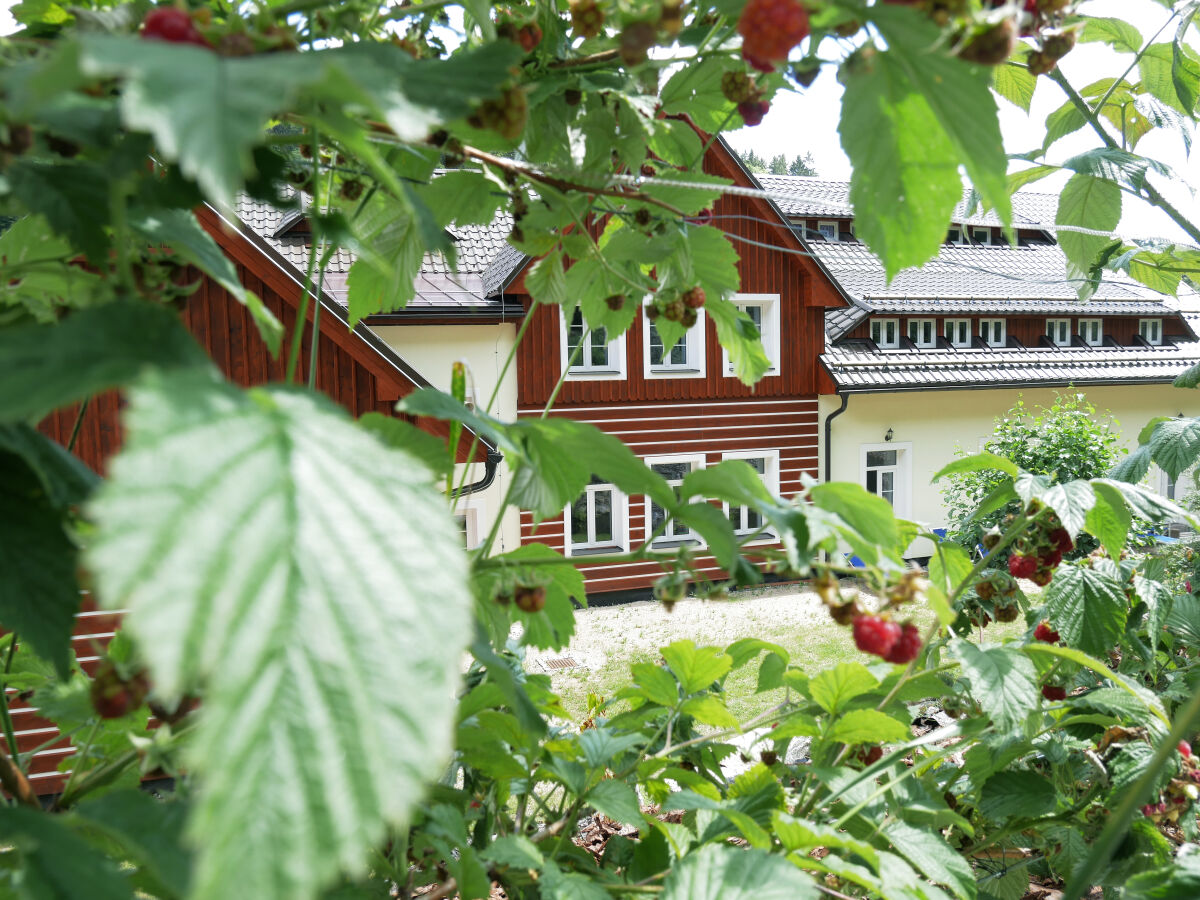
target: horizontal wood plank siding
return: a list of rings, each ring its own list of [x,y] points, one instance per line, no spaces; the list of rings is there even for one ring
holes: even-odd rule
[[[686,454],[703,455],[706,465],[716,465],[728,453],[771,451],[779,453],[779,493],[787,498],[800,492],[802,474],[816,477],[818,470],[817,433],[818,423],[816,397],[788,399],[682,403],[558,406],[550,414],[587,422],[622,439],[640,457]],[[663,572],[660,565],[646,562],[590,566],[580,563],[588,593],[648,589]],[[553,517],[535,526],[531,512],[521,511],[520,519],[522,543],[541,542],[561,552],[565,551],[565,514]],[[647,509],[644,496],[627,497],[629,546],[637,546],[647,538]],[[726,576],[710,556],[700,556],[696,566],[711,580]],[[537,407],[519,410],[520,417],[541,415]]]

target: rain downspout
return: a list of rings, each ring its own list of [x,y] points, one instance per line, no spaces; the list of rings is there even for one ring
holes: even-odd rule
[[[839,394],[842,403],[839,408],[831,413],[825,418],[824,427],[824,482],[828,483],[831,479],[832,444],[831,443],[832,421],[847,409],[849,397],[848,393]]]

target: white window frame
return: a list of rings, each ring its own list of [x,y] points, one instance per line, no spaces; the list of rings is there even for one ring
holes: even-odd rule
[[[897,450],[897,464],[892,468],[895,473],[893,488],[893,510],[897,517],[909,517],[911,508],[912,480],[911,471],[913,442],[892,442],[887,442],[864,444],[860,445],[860,483],[865,489],[867,484],[867,452]]]
[[[747,460],[760,459],[765,460],[764,472],[760,477],[768,491],[774,497],[779,497],[780,471],[780,450],[748,450],[746,451],[729,451],[722,454],[722,460],[737,459]],[[748,545],[777,541],[777,535],[769,528]],[[740,528],[734,525],[734,533],[740,536],[752,533],[758,528]],[[730,515],[731,508],[729,503],[724,503],[723,508],[727,519]],[[736,508],[744,512],[742,517],[748,508],[741,506]]]
[[[995,348],[1001,348],[1007,345],[1007,330],[1006,319],[1000,318],[981,318],[979,321],[979,335],[987,346]],[[994,331],[994,326],[999,323],[999,339],[993,342],[991,332]]]
[[[679,378],[704,378],[706,373],[706,319],[703,309],[697,309],[697,322],[683,335],[679,342],[686,348],[687,362],[681,365],[666,363],[652,366],[650,358],[651,323],[648,317],[642,314],[643,326],[643,364],[644,376],[648,379]]]
[[[462,518],[465,538],[465,548],[469,550],[476,549],[480,544],[482,539],[481,528],[485,507],[484,501],[476,498],[468,499],[460,498],[453,515],[455,519]]]
[[[1145,318],[1139,319],[1138,330],[1139,335],[1145,340],[1152,345],[1157,346],[1161,345],[1163,341],[1163,320],[1160,318]],[[1146,336],[1147,326],[1152,326],[1151,331],[1153,336]]]
[[[608,364],[604,367],[592,366],[590,362],[577,364],[567,369],[566,380],[622,380],[626,378],[625,332],[607,341],[606,345],[609,352]],[[568,318],[566,308],[560,308],[558,314],[560,325],[560,369],[566,369],[569,357]]]
[[[972,344],[972,336],[971,320],[966,318],[946,318],[944,322],[943,335],[952,346],[958,348],[970,348]],[[960,330],[966,336],[964,341],[957,340],[954,332]]]
[[[935,348],[937,344],[937,335],[936,320],[932,318],[908,318],[906,322],[906,334],[916,347],[923,349]],[[926,342],[918,339],[927,325],[930,340]],[[914,338],[913,333],[915,325],[918,337]]]
[[[963,242],[963,229],[958,226],[950,226],[947,231],[946,243],[957,245],[961,245]]]
[[[1046,335],[1056,347],[1071,347],[1071,320],[1067,318],[1046,318]]]
[[[871,318],[869,326],[869,331],[872,339],[880,349],[899,349],[901,332],[899,318]],[[882,340],[887,322],[893,325],[895,338],[894,342],[886,343]],[[878,329],[879,338],[875,337]]]
[[[611,483],[589,483],[583,492],[589,507],[589,531],[594,532],[594,494],[601,490],[611,489],[613,495],[612,506],[612,540],[608,542],[589,541],[579,544],[573,542],[571,521],[573,502],[564,506],[563,527],[563,544],[565,556],[585,556],[609,550],[624,551],[629,549],[629,510],[628,497]]]
[[[828,241],[837,243],[840,239],[840,224],[835,220],[818,220],[817,225],[817,231]],[[822,229],[827,226],[831,226],[833,231],[832,237],[826,234]]]
[[[734,303],[739,309],[745,311],[749,306],[761,309],[760,318],[761,323],[760,334],[762,345],[770,363],[764,377],[777,376],[781,374],[780,342],[781,328],[780,294],[737,294],[732,298]],[[735,377],[733,364],[727,352],[722,348],[722,368],[727,377]]]
[[[992,242],[991,237],[991,229],[987,227],[972,226],[970,229],[970,239],[972,244],[978,244],[990,246]],[[985,236],[981,241],[977,236],[981,234]]]
[[[646,457],[644,461],[648,468],[658,464],[690,463],[692,472],[706,467],[706,457],[703,453],[693,454],[671,454]],[[700,535],[689,528],[687,533],[659,536],[652,541],[652,547],[675,546],[687,543],[703,546],[704,543]],[[646,495],[644,515],[645,533],[647,540],[654,531],[652,510],[655,505],[650,497]],[[667,483],[677,488],[678,482],[670,478]],[[706,502],[701,498],[697,497],[691,502]]]
[[[1103,346],[1104,338],[1103,318],[1080,318],[1077,322],[1077,332],[1086,345],[1093,347]],[[1094,332],[1094,339],[1089,332]]]

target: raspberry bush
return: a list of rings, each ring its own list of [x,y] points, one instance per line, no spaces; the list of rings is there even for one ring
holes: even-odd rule
[[[755,897],[1009,898],[1021,895],[1031,872],[1073,900],[1094,884],[1133,900],[1186,891],[1195,871],[1198,601],[1194,557],[1148,558],[1129,546],[1134,520],[1184,515],[1138,485],[1152,460],[1176,477],[1195,461],[1197,422],[1162,421],[1108,480],[1112,442],[1074,399],[1055,405],[1066,425],[1038,426],[1095,470],[1038,466],[1012,416],[985,457],[962,457],[944,477],[984,482],[1000,502],[966,546],[941,541],[926,573],[901,561],[914,527],[857,485],[807,485],[797,497],[771,497],[748,465],[734,460],[670,486],[614,437],[555,416],[500,422],[483,397],[469,407],[464,367],[451,368],[451,389],[407,396],[406,416],[446,420],[450,444],[421,439],[385,416],[352,422],[295,373],[318,371],[322,343],[290,339],[192,213],[201,202],[225,210],[242,191],[286,214],[314,209],[306,289],[321,283],[328,253],[355,252],[347,290],[350,321],[404,307],[425,254],[455,255],[447,231],[511,216],[511,249],[537,259],[527,278],[534,302],[581,310],[586,328],[621,334],[643,309],[668,347],[710,318],[739,379],[752,386],[770,365],[748,317],[735,306],[739,258],[716,206],[728,184],[702,168],[708,138],[774,114],[776,97],[835,74],[845,86],[838,137],[855,167],[850,190],[863,238],[892,275],[937,253],[967,173],[984,204],[1011,223],[1007,155],[994,95],[1025,105],[1038,81],[1054,80],[1097,148],[1074,158],[1071,178],[1151,202],[1200,244],[1200,231],[1158,192],[1139,138],[1193,127],[1200,82],[1191,5],[1181,3],[1163,37],[1144,42],[1134,22],[1091,18],[1067,0],[854,3],[849,0],[515,4],[286,2],[262,4],[94,2],[17,4],[0,69],[0,343],[0,619],[4,668],[0,894],[25,898],[456,898]],[[499,554],[491,536],[465,554],[452,518],[456,446],[465,426],[501,447],[514,471],[508,504],[542,517],[563,512],[597,474],[706,537],[724,572],[716,582],[695,570],[696,548],[634,547],[614,560],[661,566],[654,593],[664,608],[773,576],[813,584],[862,657],[822,671],[804,671],[784,648],[749,637],[722,648],[679,641],[631,668],[621,689],[572,722],[545,676],[524,667],[525,650],[565,648],[584,592],[576,561],[538,544]],[[178,321],[199,270],[245,304],[287,383],[246,389],[223,381]],[[1097,236],[1112,225],[1065,211],[1063,246],[1083,296],[1109,266],[1169,293],[1200,269],[1194,247],[1126,246]],[[125,445],[101,479],[34,430],[41,417],[112,389],[123,392]],[[8,708],[20,696],[65,735],[62,794],[44,808]],[[129,615],[88,676],[70,645],[81,590]],[[1096,40],[1125,56],[1103,97],[1072,85],[1059,64],[1076,42]],[[780,537],[778,548],[735,533],[715,504],[749,508]],[[727,703],[732,673],[751,670],[763,711],[739,722]],[[1175,111],[1114,122],[1113,107]],[[962,529],[981,497],[960,490]],[[1046,583],[1041,596],[1025,597],[1015,575]],[[848,547],[869,565],[853,572],[839,562]]]

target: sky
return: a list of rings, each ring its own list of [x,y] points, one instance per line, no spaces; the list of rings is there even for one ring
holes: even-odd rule
[[[761,125],[728,133],[728,141],[740,151],[753,150],[766,160],[782,153],[790,159],[811,151],[820,177],[848,181],[852,167],[841,148],[837,132],[842,90],[832,66],[826,66],[812,87],[797,93],[780,92]],[[1160,180],[1156,183],[1163,195],[1194,221],[1200,221],[1200,208],[1195,191],[1200,187],[1200,147],[1196,159],[1189,160],[1178,135],[1150,133],[1139,142],[1135,152],[1170,165],[1180,177],[1170,182]],[[997,99],[1005,148],[1010,153],[1023,153],[1042,145],[1044,118],[1066,102],[1066,96],[1056,83],[1040,77],[1029,114],[1003,99]],[[1103,77],[1119,75],[1132,59],[1098,43],[1079,44],[1059,63],[1071,83],[1078,88]],[[1085,14],[1122,18],[1133,23],[1149,39],[1171,13],[1155,0],[1090,0],[1079,7]],[[1183,239],[1183,233],[1165,214],[1126,194],[1119,231],[1129,235]],[[1089,128],[1056,142],[1046,161],[1058,162],[1098,145],[1098,139]],[[1055,192],[1066,182],[1067,175],[1056,175],[1032,184],[1027,190]],[[1173,38],[1173,25],[1158,40]]]

